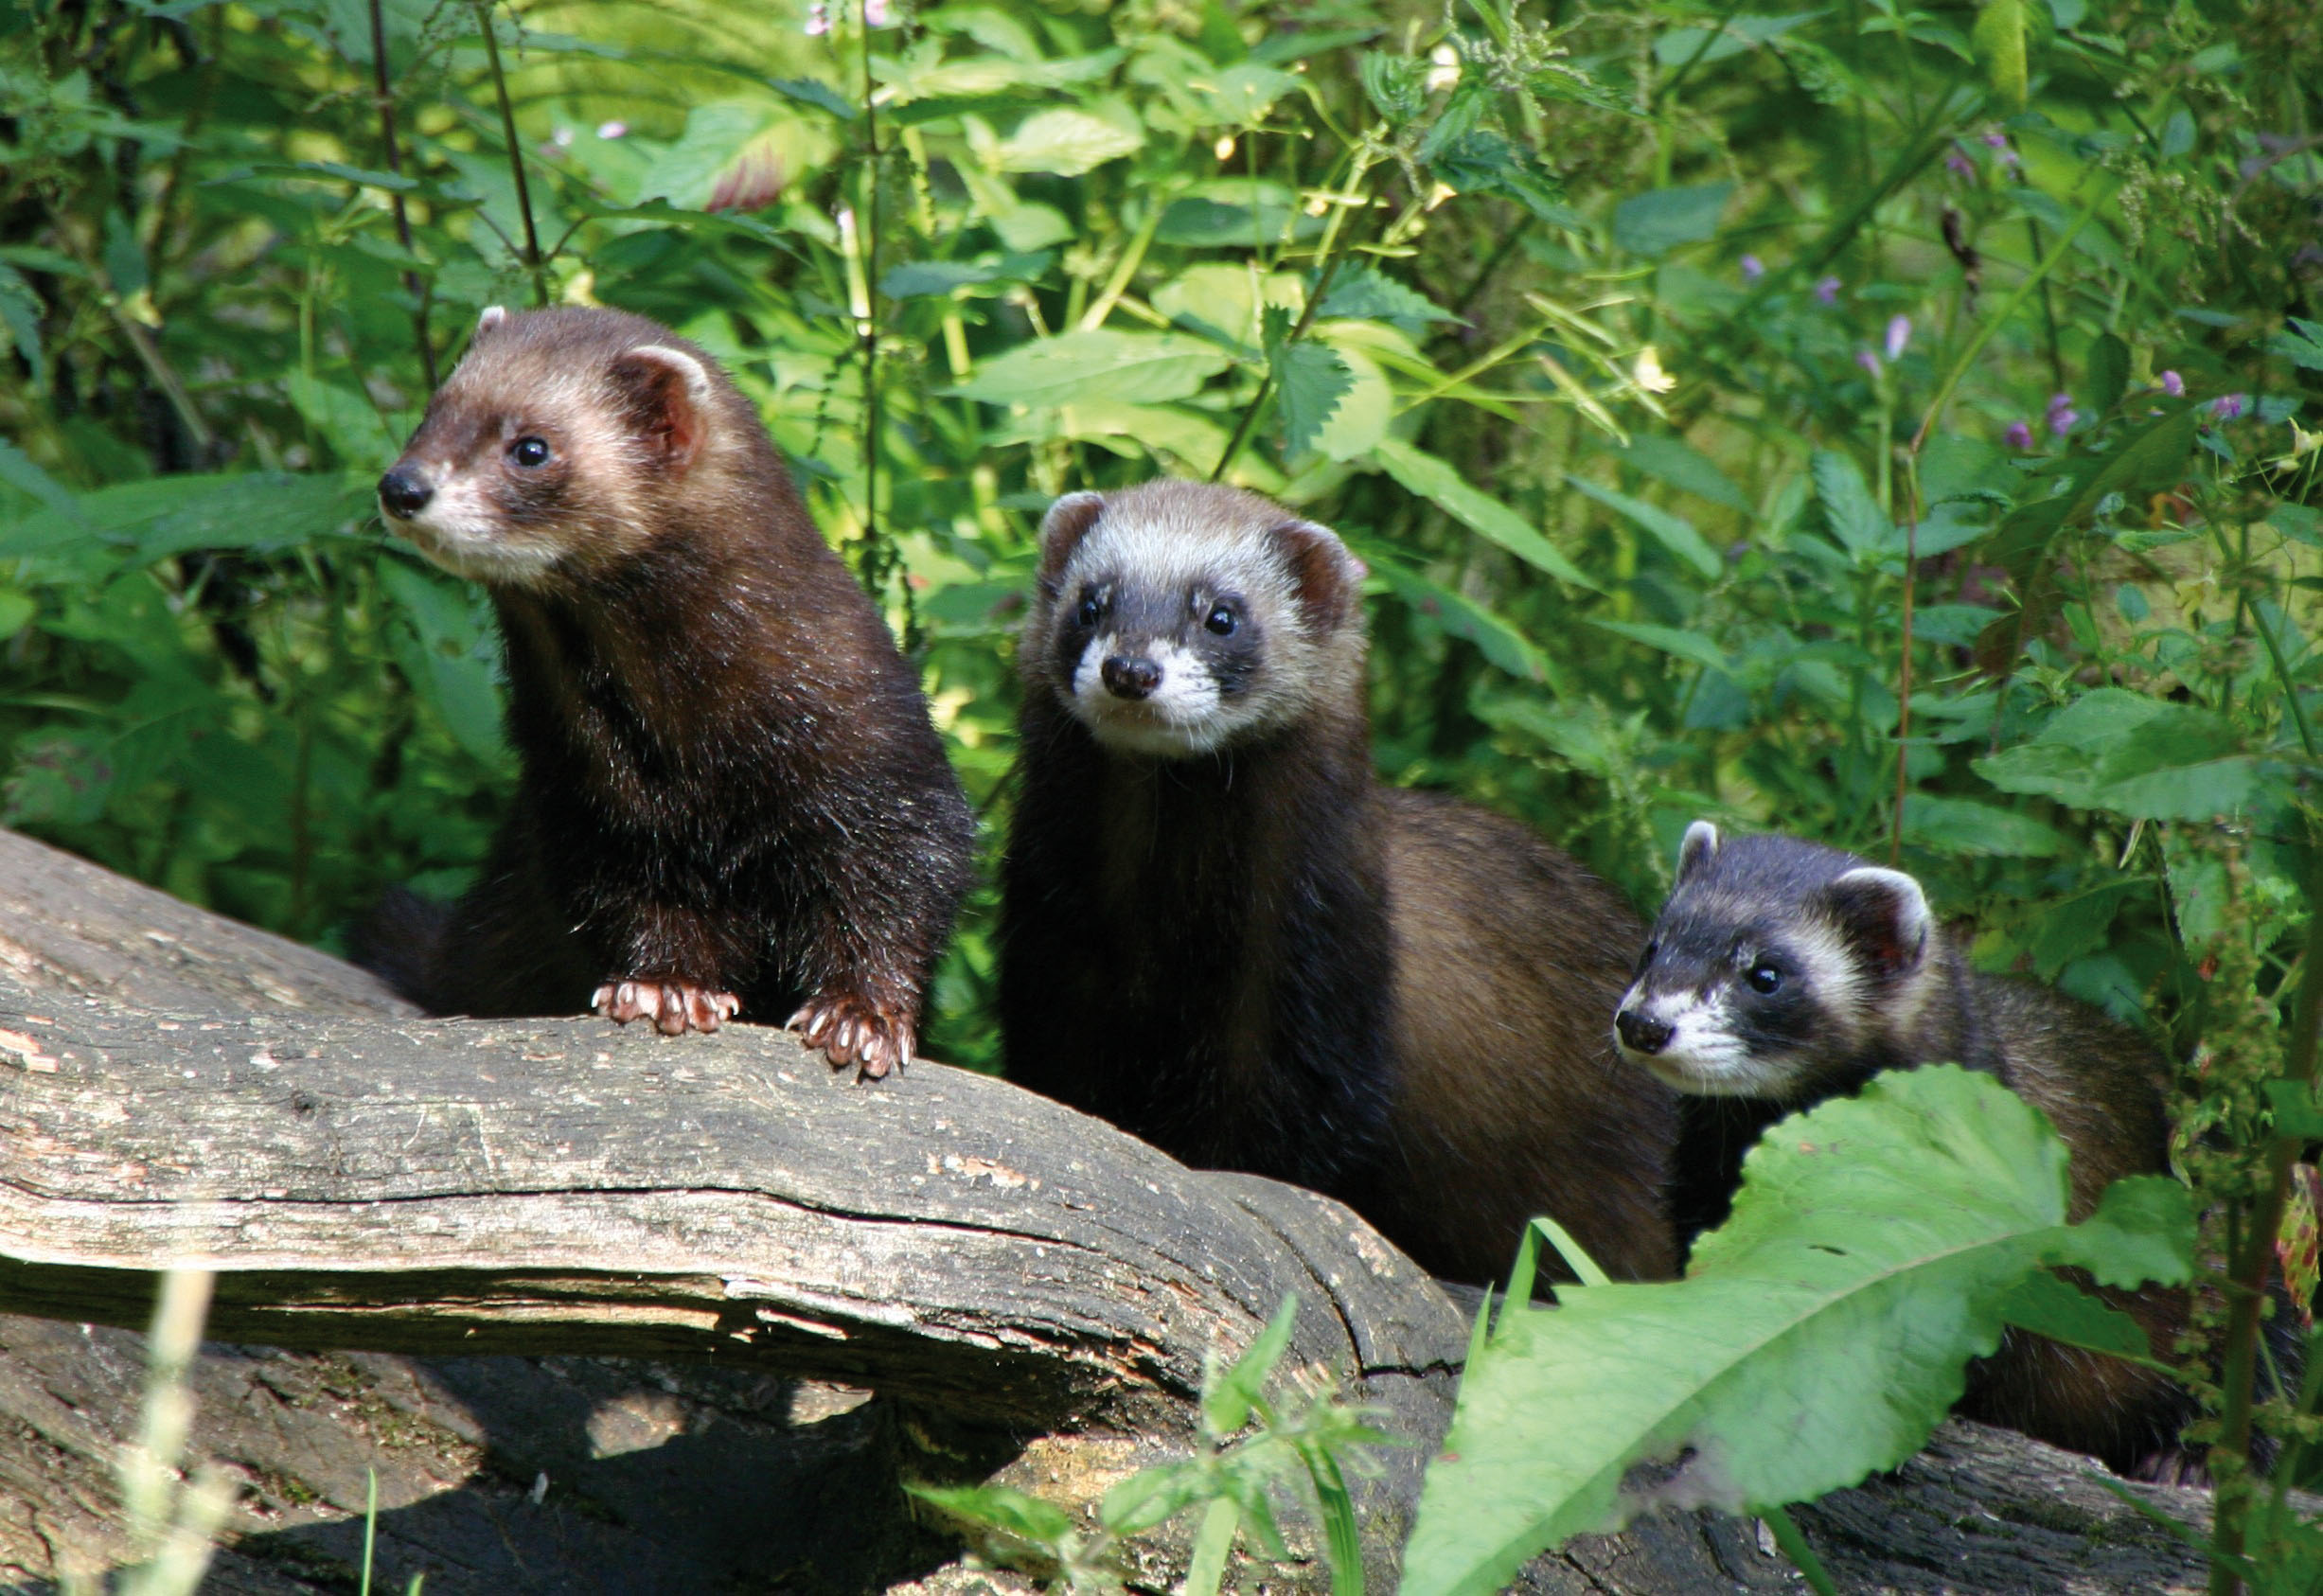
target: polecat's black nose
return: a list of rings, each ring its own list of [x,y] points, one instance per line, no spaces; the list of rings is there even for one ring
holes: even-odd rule
[[[391,514],[403,518],[415,516],[429,503],[433,494],[432,488],[408,468],[399,467],[389,470],[380,481],[378,491],[381,504]]]
[[[1160,685],[1162,674],[1162,667],[1151,660],[1116,655],[1104,660],[1101,666],[1101,677],[1108,690],[1117,698],[1134,700],[1145,699]]]
[[[1634,1051],[1648,1055],[1657,1055],[1668,1044],[1674,1033],[1671,1025],[1636,1010],[1624,1009],[1616,1014],[1616,1028],[1623,1044]]]

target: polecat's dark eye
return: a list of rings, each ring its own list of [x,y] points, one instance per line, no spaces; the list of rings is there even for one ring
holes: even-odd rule
[[[1209,631],[1219,636],[1231,635],[1236,630],[1237,618],[1232,609],[1223,603],[1213,606],[1203,623]]]
[[[536,436],[526,436],[517,440],[509,450],[510,457],[520,466],[531,469],[544,464],[550,456],[550,448],[543,439]]]
[[[1753,990],[1761,994],[1772,994],[1782,986],[1783,979],[1782,972],[1770,964],[1763,962],[1757,964],[1748,971],[1746,979]]]
[[[1076,623],[1083,628],[1094,628],[1102,612],[1102,606],[1096,594],[1091,593],[1084,594],[1075,612]]]

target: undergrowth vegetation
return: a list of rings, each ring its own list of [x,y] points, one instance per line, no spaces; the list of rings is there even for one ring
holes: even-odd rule
[[[1689,820],[1791,830],[1900,862],[1975,929],[1978,962],[2049,981],[2143,1027],[2182,1068],[2179,1146],[2205,1223],[2203,1346],[2244,1361],[2279,1232],[2313,1287],[2313,1024],[2296,1039],[2322,683],[2323,40],[2307,0],[1861,0],[1782,13],[1724,0],[1534,3],[716,4],[711,0],[39,0],[0,13],[0,819],[222,911],[328,946],[392,881],[452,893],[479,860],[513,771],[499,731],[496,648],[481,596],[381,538],[369,490],[486,304],[606,303],[663,319],[719,355],[763,412],[823,521],[913,652],[989,841],[1005,834],[1015,685],[1009,657],[1039,512],[1055,493],[1172,472],[1260,488],[1339,529],[1370,565],[1377,760],[1392,781],[1450,789],[1525,819],[1652,907]],[[976,899],[941,976],[929,1052],[993,1069],[989,896]],[[2312,1394],[2257,1421],[2299,1444],[2318,1439]],[[2212,1386],[2228,1454],[2254,1421]]]

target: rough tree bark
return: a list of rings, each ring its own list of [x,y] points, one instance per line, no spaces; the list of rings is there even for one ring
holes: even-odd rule
[[[424,1020],[361,972],[0,832],[0,1589],[45,1589],[75,1557],[101,1567],[124,1546],[111,1466],[138,1398],[137,1336],[161,1266],[199,1262],[221,1270],[195,1443],[247,1485],[212,1590],[288,1593],[347,1589],[366,1468],[380,1475],[382,1590],[426,1570],[428,1592],[1020,1589],[954,1560],[957,1544],[907,1510],[900,1480],[996,1478],[1079,1505],[1133,1468],[1184,1451],[1204,1356],[1242,1346],[1287,1293],[1302,1298],[1295,1358],[1330,1367],[1419,1445],[1394,1453],[1361,1498],[1375,1588],[1386,1588],[1427,1452],[1448,1420],[1463,1310],[1351,1213],[1294,1187],[1186,1169],[1108,1127],[997,1081],[931,1064],[880,1087],[837,1078],[785,1034],[747,1026],[673,1040],[589,1021]],[[2195,1561],[2097,1482],[2095,1463],[1959,1423],[1905,1470],[1801,1514],[1840,1580],[1853,1589],[2142,1591],[2198,1586]],[[1569,1547],[1528,1573],[1528,1589],[1631,1595],[1796,1587],[1756,1527],[1700,1514],[1658,1518]],[[2199,1523],[2201,1494],[2144,1487],[2147,1498]],[[1176,1553],[1160,1545],[1141,1577],[1165,1589]]]

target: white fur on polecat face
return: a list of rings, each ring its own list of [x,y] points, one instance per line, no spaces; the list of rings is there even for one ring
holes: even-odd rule
[[[1623,1055],[1681,1092],[1796,1102],[1846,1071],[1881,1038],[1909,1034],[1930,994],[1932,915],[1914,878],[1826,847],[1781,837],[1721,838],[1714,825],[1699,821],[1686,833],[1675,885],[1615,1017],[1615,1038]]]
[[[1360,618],[1351,639],[1340,634],[1358,611],[1351,597],[1363,570],[1333,535],[1251,494],[1166,481],[1108,496],[1073,495],[1050,513],[1049,536],[1058,540],[1059,517],[1087,516],[1067,528],[1071,548],[1048,576],[1023,647],[1039,650],[1034,666],[1100,745],[1124,753],[1175,759],[1209,754],[1298,719],[1322,696],[1360,687]]]

